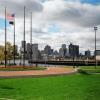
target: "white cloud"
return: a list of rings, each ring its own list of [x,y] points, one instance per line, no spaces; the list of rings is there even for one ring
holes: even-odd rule
[[[24,39],[23,38],[23,5],[25,5],[27,6],[27,10],[29,13],[31,8],[33,11],[33,42],[36,43],[36,42],[40,44],[40,48],[41,46],[43,49],[44,44],[48,44],[52,46],[52,48],[54,48],[58,49],[62,43],[64,43],[68,45],[71,41],[72,42],[76,44],[79,44],[82,50],[90,49],[93,50],[94,46],[94,34],[93,27],[95,26],[99,26],[100,24],[100,5],[96,6],[97,5],[83,4],[78,1],[80,0],[46,0],[43,3],[39,2],[41,0],[16,0],[18,1],[11,0],[0,0],[0,3],[4,5],[6,3],[3,1],[7,1],[6,2],[8,9],[8,11],[16,12],[16,34],[17,44],[20,44],[20,40]],[[30,35],[30,17],[29,15],[30,13],[27,14],[26,25],[26,39],[29,43]],[[61,32],[59,33],[50,33],[48,30],[48,26],[52,24],[55,24],[59,26],[61,30]],[[100,38],[98,34],[98,46],[100,42],[99,40]],[[0,12],[2,11],[1,15],[2,13],[3,15],[3,10],[1,8]],[[12,28],[9,30],[13,30]],[[10,35],[11,36],[13,33],[10,34]],[[1,41],[2,41],[1,37],[0,40]],[[14,37],[10,38],[13,39],[13,38]],[[36,12],[38,13],[35,13]]]

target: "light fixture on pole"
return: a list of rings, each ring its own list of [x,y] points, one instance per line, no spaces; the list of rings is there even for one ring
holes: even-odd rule
[[[5,57],[5,69],[7,65],[7,49],[6,45],[7,41],[7,20],[6,16],[7,18],[6,14],[7,10],[5,6],[5,53],[4,51]]]
[[[26,46],[25,35],[26,35],[25,30],[25,26],[26,26],[25,22],[26,22],[25,18],[26,12],[26,7],[24,5],[24,35],[23,33],[24,37],[23,40],[24,46],[23,50],[24,48],[23,53],[23,67],[25,67],[25,63],[26,53]]]
[[[95,35],[95,54],[94,52],[95,60],[95,70],[96,68],[96,34],[98,27],[94,27]]]
[[[30,53],[30,59],[32,62],[32,53],[33,55],[32,50],[32,11],[30,14],[30,48],[31,46],[30,50],[31,48]],[[30,63],[30,65],[31,65],[31,64]]]

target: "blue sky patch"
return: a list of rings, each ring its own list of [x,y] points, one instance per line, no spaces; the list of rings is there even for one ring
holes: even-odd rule
[[[60,32],[60,28],[56,25],[55,24],[51,24],[50,26],[49,24],[48,31],[48,32],[52,32],[55,33]]]
[[[87,3],[91,4],[96,5],[100,4],[100,0],[79,0],[83,3]]]
[[[5,19],[1,18],[0,19],[0,29],[4,29],[5,27]],[[11,26],[9,25],[9,21],[7,21],[7,27]]]

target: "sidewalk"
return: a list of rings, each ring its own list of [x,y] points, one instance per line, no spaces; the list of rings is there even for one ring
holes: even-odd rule
[[[71,68],[59,67],[47,67],[47,69],[45,70],[37,70],[23,71],[0,71],[0,78],[8,78],[21,77],[35,77],[48,76],[57,75],[61,75],[75,73],[76,72],[75,69]]]

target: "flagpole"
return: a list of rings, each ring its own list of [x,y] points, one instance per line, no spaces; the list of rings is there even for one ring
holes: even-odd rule
[[[25,13],[26,7],[24,5],[24,48],[23,61],[23,67],[25,67],[25,54],[26,50],[25,41]]]
[[[6,16],[6,6],[5,8],[5,53],[4,51],[5,57],[5,69],[7,66],[7,55],[6,57],[7,53],[6,47],[7,37],[7,29]]]
[[[31,11],[30,18],[30,43],[31,47],[30,58],[32,61],[32,53],[33,55],[32,50],[32,13]]]
[[[14,18],[14,60],[13,58],[14,62],[14,66],[15,64],[15,15]]]

